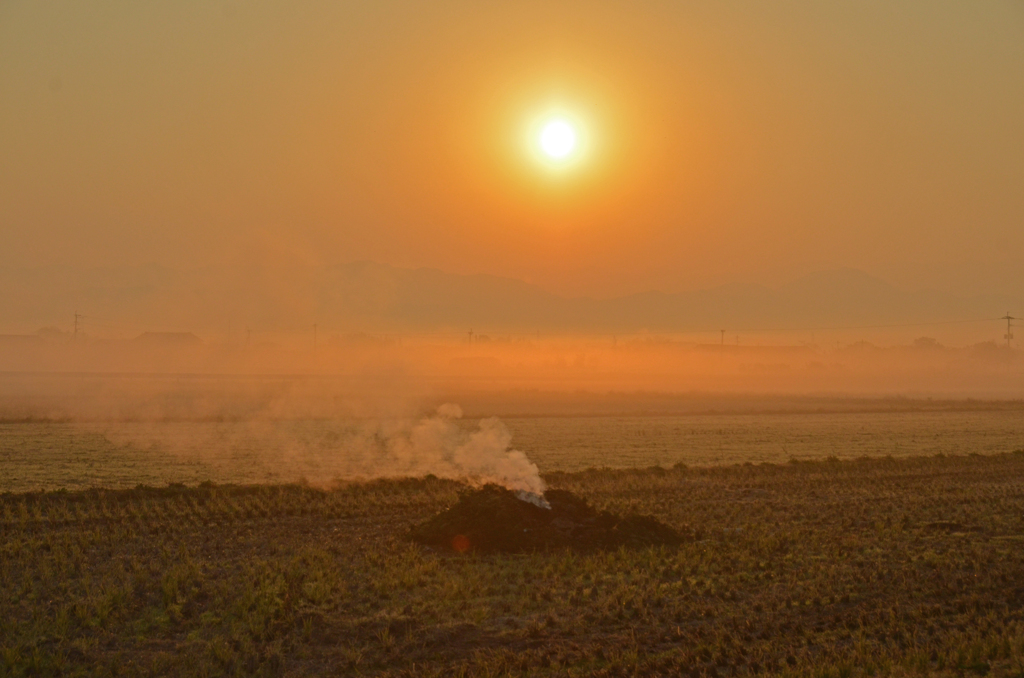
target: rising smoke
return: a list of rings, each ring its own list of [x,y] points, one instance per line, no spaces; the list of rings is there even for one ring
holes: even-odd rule
[[[458,480],[477,486],[494,483],[519,492],[522,499],[546,507],[545,486],[537,466],[521,451],[511,448],[512,434],[497,417],[481,419],[475,427],[462,422],[462,408],[455,404],[443,404],[431,415],[419,418],[361,418],[286,420],[258,416],[245,421],[221,422],[114,422],[98,426],[104,437],[120,447],[146,451],[142,454],[169,454],[217,472],[218,476],[233,477],[237,468],[246,467],[249,479],[258,468],[266,481],[292,481],[300,479],[325,485],[340,481],[429,476]]]
[[[439,477],[464,480],[476,485],[495,483],[519,492],[521,498],[539,505],[547,506],[543,497],[545,486],[537,467],[523,452],[511,448],[511,433],[497,417],[480,420],[477,430],[466,430],[455,422],[462,417],[462,409],[456,404],[444,404],[439,407],[434,415],[423,419],[410,426],[405,421],[396,426],[378,426],[369,450],[364,447],[363,457],[369,464],[368,474],[379,477],[396,476],[420,476],[431,474]],[[368,441],[357,439],[351,442],[363,447]]]

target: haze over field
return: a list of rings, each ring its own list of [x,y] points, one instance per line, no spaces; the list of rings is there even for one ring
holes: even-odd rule
[[[4,287],[0,332],[30,332],[45,324],[68,328],[74,310],[142,328],[204,330],[214,317],[260,329],[359,319],[367,314],[410,326],[462,323],[481,313],[469,300],[418,284],[445,276],[391,270],[435,268],[450,274],[496,276],[468,284],[520,292],[543,309],[527,314],[514,304],[485,319],[530,332],[539,324],[592,328],[718,325],[723,316],[738,323],[858,324],[895,318],[945,320],[1005,313],[1024,291],[1024,125],[1024,8],[1019,2],[697,3],[411,3],[395,1],[366,4],[315,2],[49,4],[18,1],[0,5],[0,266]],[[379,292],[372,279],[346,304],[357,261],[372,261],[431,297],[439,311],[366,308]],[[552,110],[576,126],[582,155],[572,167],[552,169],[527,148],[533,122]],[[808,305],[790,299],[831,289],[804,276],[843,269],[857,269],[902,291],[895,299],[877,282],[871,307],[839,295]],[[635,304],[599,302],[560,307],[559,297],[619,299],[638,294]],[[666,315],[651,291],[684,296]],[[937,289],[908,308],[902,295]],[[694,295],[709,305],[689,313]],[[733,298],[746,314],[728,314]]]
[[[247,328],[259,336],[307,333],[315,322],[325,333],[469,331],[521,334],[550,333],[569,334],[667,332],[690,333],[706,341],[717,331],[782,331],[783,336],[809,340],[816,329],[829,329],[848,341],[862,339],[857,326],[888,325],[905,341],[935,330],[961,344],[1001,338],[1004,324],[997,320],[1009,308],[1024,307],[1024,299],[1015,294],[960,295],[934,290],[906,291],[851,268],[811,273],[774,288],[749,282],[673,294],[653,291],[613,297],[565,297],[524,281],[484,274],[458,275],[428,268],[406,269],[366,261],[332,266],[311,266],[282,260],[277,277],[252,273],[236,277],[221,269],[179,270],[154,265],[70,271],[55,267],[7,270],[0,281],[8,292],[0,301],[0,311],[8,327],[28,332],[50,324],[69,331],[75,311],[83,308],[79,331],[99,338],[133,337],[144,331],[194,331],[213,341],[238,340]]]
[[[1019,3],[867,2],[845,5],[796,2],[783,5],[563,2],[487,6],[462,0],[425,7],[396,0],[365,5],[312,1],[296,3],[54,5],[13,1],[0,4],[0,360],[2,371],[328,375],[420,395],[525,389],[1021,397],[1021,353],[1000,315],[1024,316],[1024,86],[1024,10]]]

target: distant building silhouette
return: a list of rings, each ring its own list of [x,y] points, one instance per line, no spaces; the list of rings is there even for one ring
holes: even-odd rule
[[[35,335],[46,341],[62,341],[71,340],[73,336],[71,332],[61,330],[55,327],[50,326],[48,327],[44,327],[36,331]]]
[[[172,345],[177,346],[202,344],[202,340],[192,332],[146,332],[136,337],[134,341],[145,344],[154,345]]]
[[[0,346],[28,346],[41,344],[43,340],[41,337],[35,334],[0,334]]]

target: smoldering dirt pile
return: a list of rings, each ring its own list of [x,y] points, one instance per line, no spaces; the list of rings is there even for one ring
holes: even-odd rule
[[[684,541],[683,534],[649,516],[632,515],[621,517],[590,507],[583,499],[565,490],[549,490],[543,497],[551,506],[547,508],[520,499],[516,492],[490,484],[478,489],[463,493],[457,504],[412,529],[410,535],[413,540],[426,545],[459,551],[502,552],[515,552],[570,548],[582,551],[658,545],[678,545]]]

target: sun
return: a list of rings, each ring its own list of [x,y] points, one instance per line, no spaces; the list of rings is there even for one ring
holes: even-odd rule
[[[568,159],[576,149],[578,144],[578,135],[576,130],[568,121],[558,118],[546,122],[541,129],[538,139],[540,149],[547,158],[557,161]]]
[[[577,110],[566,106],[556,105],[536,109],[524,120],[518,136],[521,151],[532,161],[536,169],[540,169],[542,176],[549,178],[566,178],[572,175],[578,175],[581,168],[593,160],[594,144],[594,130],[589,120]]]

